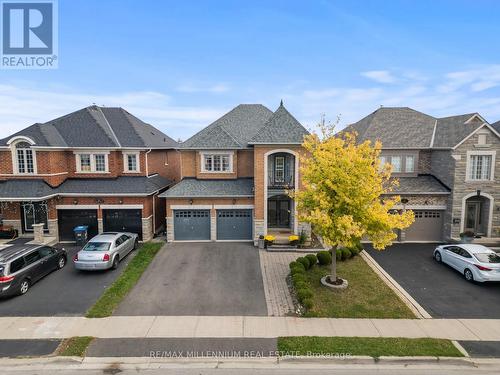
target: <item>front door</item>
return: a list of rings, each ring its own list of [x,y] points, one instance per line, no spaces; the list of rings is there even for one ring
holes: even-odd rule
[[[482,219],[482,212],[483,208],[482,202],[472,201],[474,202],[466,202],[466,215],[465,230],[474,232],[476,234],[484,234]]]
[[[280,198],[270,199],[268,202],[268,227],[283,228],[290,228],[290,215],[291,201],[287,196],[286,198]]]

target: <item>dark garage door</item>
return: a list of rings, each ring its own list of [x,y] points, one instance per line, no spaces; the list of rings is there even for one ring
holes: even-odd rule
[[[139,239],[142,240],[142,209],[104,209],[103,212],[103,227],[104,231],[108,231],[127,232],[136,233],[139,235]]]
[[[58,210],[58,218],[59,236],[61,241],[74,241],[73,229],[77,226],[84,225],[88,226],[88,237],[89,239],[97,235],[98,231],[97,210],[72,210]]]
[[[175,240],[210,240],[210,210],[174,210],[174,236]]]
[[[252,229],[253,225],[252,214],[252,210],[217,210],[217,240],[252,240]]]
[[[443,219],[444,211],[432,210],[414,210],[415,217],[415,221],[406,231],[405,241],[427,241],[431,242],[433,241],[438,242],[442,241]]]

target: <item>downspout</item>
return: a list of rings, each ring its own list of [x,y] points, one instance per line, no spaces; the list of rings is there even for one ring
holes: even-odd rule
[[[145,164],[146,172],[146,176],[149,177],[148,160],[148,155],[152,150],[153,149],[149,149],[145,154]]]
[[[156,221],[155,204],[155,196],[159,194],[158,193],[157,191],[154,195],[153,193],[153,206],[152,210],[153,216],[153,238],[156,233]]]

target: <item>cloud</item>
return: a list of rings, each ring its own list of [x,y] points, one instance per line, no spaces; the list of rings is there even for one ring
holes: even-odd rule
[[[451,72],[445,75],[446,81],[438,87],[439,91],[443,93],[449,93],[460,89],[467,90],[474,92],[479,92],[500,86],[500,65],[496,64],[495,65],[483,66],[473,69]]]
[[[394,83],[398,80],[387,70],[372,70],[374,71],[370,71],[362,72],[361,75],[374,81],[380,83]]]
[[[220,108],[204,106],[186,106],[174,105],[170,96],[163,93],[150,91],[139,91],[135,92],[94,94],[90,93],[78,93],[67,88],[59,88],[50,90],[11,84],[0,84],[0,126],[2,133],[6,136],[37,122],[45,122],[93,104],[108,106],[118,106],[122,107],[143,120],[157,127],[173,138],[180,138],[185,139],[207,125],[226,112],[228,108]]]
[[[187,83],[177,87],[177,92],[188,93],[222,93],[230,91],[229,85],[222,83],[214,84],[216,85],[203,86]]]

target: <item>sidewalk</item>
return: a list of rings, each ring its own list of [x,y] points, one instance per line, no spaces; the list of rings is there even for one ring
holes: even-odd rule
[[[188,337],[210,337],[271,338],[282,336],[323,336],[400,337],[417,338],[421,337],[442,338],[454,340],[500,341],[500,319],[383,319],[348,319],[230,316],[226,317],[216,316],[117,316],[100,319],[90,319],[82,317],[0,317],[0,330],[2,339],[25,339],[64,338],[76,336],[92,336],[102,338],[123,338],[130,337],[137,338],[150,337],[177,338]]]

